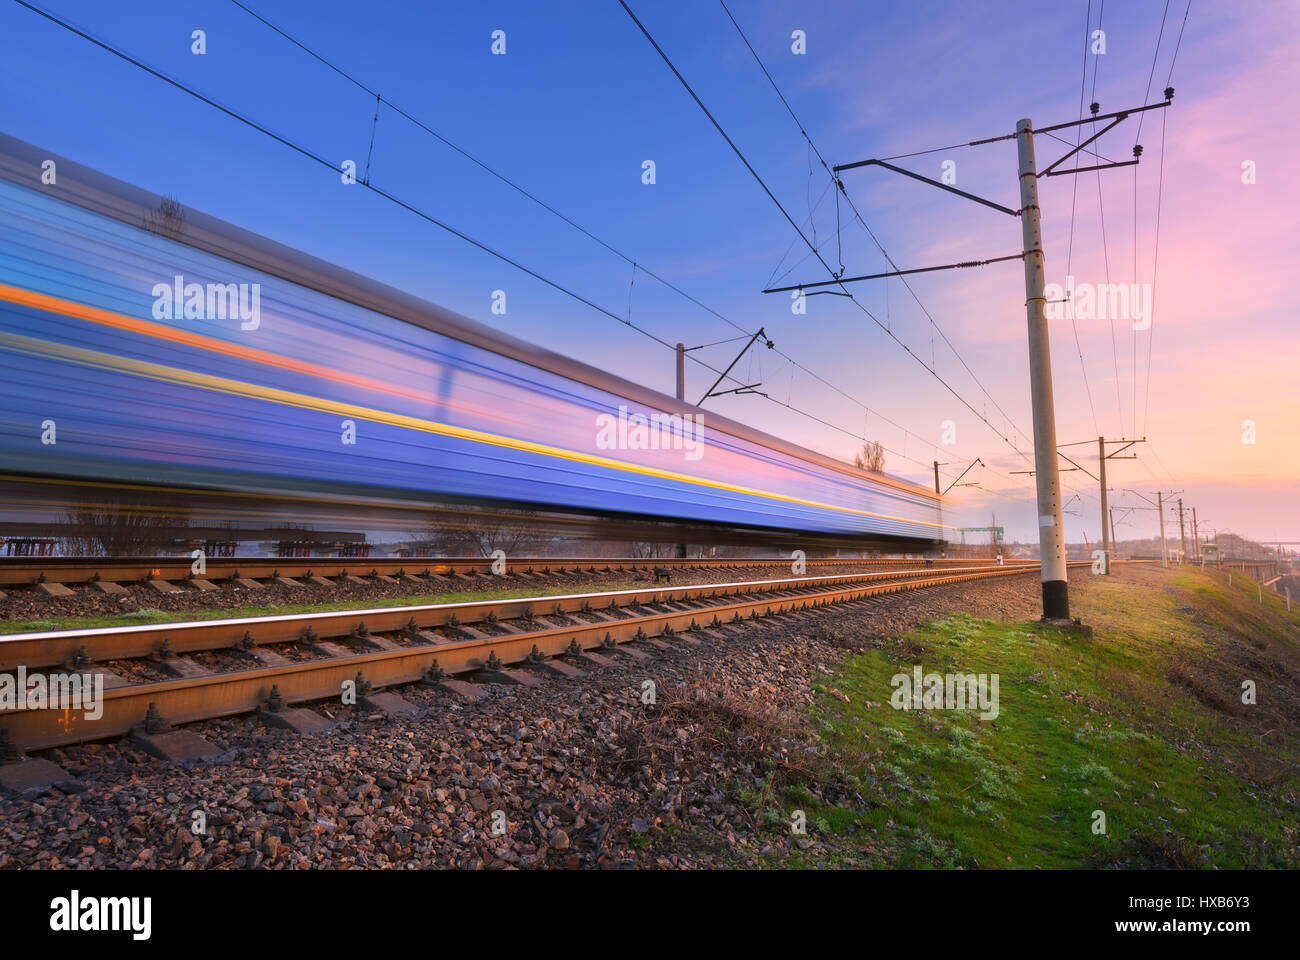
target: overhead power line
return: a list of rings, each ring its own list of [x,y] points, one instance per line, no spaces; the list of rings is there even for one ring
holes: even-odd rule
[[[871,239],[886,261],[894,270],[894,275],[900,276],[905,273],[920,272],[926,272],[925,270],[907,271],[900,271],[897,265],[866,222],[845,190],[835,170],[830,167],[791,105],[777,84],[759,55],[750,42],[740,25],[727,6],[724,0],[720,0],[721,5],[756,62],[780,99],[797,127],[809,146],[816,154],[823,167],[827,172],[840,194],[843,194],[853,212],[854,217]],[[926,308],[906,279],[901,279],[904,285],[931,325],[932,329],[936,330],[987,399],[994,400],[943,331]],[[994,406],[1003,416],[1008,424],[1018,432],[1023,433],[1011,420],[1008,414],[993,400]],[[859,306],[879,325],[879,321],[863,307]],[[886,330],[892,337],[892,329],[889,325],[885,325]],[[843,269],[838,273],[832,273],[837,279],[842,276]],[[952,265],[956,267],[968,266],[968,263]],[[936,376],[932,363],[929,371]],[[923,153],[938,152],[935,150],[923,151]],[[949,148],[936,148],[940,150],[953,149]],[[884,160],[897,159],[898,158],[883,158]],[[981,417],[987,425],[987,419]],[[983,263],[997,262],[994,260]]]
[[[794,225],[793,220],[766,184],[713,115],[708,109],[672,61],[624,0],[618,0],[638,28],[703,112],[727,143],[742,161],[751,174],[759,183],[786,219]],[[924,360],[919,356],[905,343],[898,338],[888,326],[884,324],[862,304],[841,284],[842,295],[848,298],[867,316],[896,343],[919,363],[973,414],[983,422],[1017,453],[1024,456],[1013,441],[1000,431],[964,397],[959,393],[939,375],[933,366],[925,364]],[[832,270],[815,246],[807,238],[795,224],[797,234],[813,252],[826,270],[831,277],[837,277],[836,271]],[[1010,419],[994,400],[995,405],[1010,424]],[[932,317],[930,317],[931,323],[937,329]],[[863,220],[864,228],[871,232]],[[854,209],[859,221],[862,218]],[[993,398],[984,390],[986,397]],[[967,365],[966,369],[974,376]],[[897,266],[890,261],[892,266]],[[1020,431],[1016,430],[1023,435],[1023,431]],[[961,361],[965,366],[965,360]],[[977,383],[979,378],[975,378]],[[951,349],[951,343],[948,342]],[[957,354],[960,361],[960,355]]]
[[[1142,102],[1147,102],[1153,80],[1171,0],[1166,0],[1153,56],[1152,64]],[[1139,119],[1134,141],[1135,146],[1140,142],[1140,136],[1145,116]]]
[[[1083,97],[1087,81],[1087,63],[1088,47],[1087,40],[1090,35],[1089,31],[1091,24],[1090,8],[1092,3],[1089,3],[1088,15],[1085,24],[1085,42],[1083,54],[1083,75],[1081,81],[1080,101],[1077,121],[1046,126],[1035,131],[1066,143],[1055,131],[1075,127],[1078,132],[1074,144],[1074,148],[1063,157],[1040,172],[1040,176],[1050,176],[1059,175],[1059,173],[1053,172],[1053,168],[1073,156],[1076,157],[1074,165],[1076,173],[1086,170],[1095,170],[1098,174],[1100,190],[1100,171],[1105,168],[1137,164],[1137,151],[1135,151],[1135,160],[1119,162],[1112,161],[1096,150],[1089,149],[1089,145],[1098,140],[1100,136],[1121,122],[1133,113],[1145,114],[1148,110],[1167,106],[1172,93],[1172,88],[1166,89],[1165,94],[1166,103],[1144,105],[1140,107],[1128,109],[1114,113],[1097,117],[1098,109],[1097,103],[1093,102],[1091,121],[1084,121],[1083,116]],[[720,0],[721,5],[768,81],[780,99],[782,103],[811,149],[815,152],[825,168],[826,163],[807,130],[799,119],[789,101],[782,92],[764,63],[757,53],[724,0]],[[815,286],[819,287],[837,285],[843,290],[845,283],[858,279],[873,279],[892,276],[914,272],[927,272],[934,269],[945,269],[975,265],[980,262],[967,262],[934,268],[924,268],[914,271],[901,271],[897,270],[887,273],[869,275],[861,278],[844,278],[841,273],[831,272],[835,280],[806,285],[810,287]],[[913,152],[883,159],[895,159],[906,156],[916,156],[960,148],[962,146],[972,146],[984,143],[990,143],[1005,139],[1010,139],[1014,134],[980,140],[970,141],[965,144],[959,144]],[[1075,327],[1076,346],[1078,346],[1081,369],[1095,426],[1097,421],[1095,407],[1092,400],[1092,395],[1086,365],[1081,347],[1078,341],[1077,325],[1072,315],[1072,323]],[[891,266],[896,266],[863,219],[854,206],[855,217],[876,244]],[[855,166],[876,163],[902,173],[922,179],[939,186],[941,185],[908,171],[904,170],[878,160],[867,160],[848,166]],[[1079,153],[1087,153],[1104,162],[1100,165],[1080,169]],[[1087,140],[1082,139],[1082,132],[1081,127],[1088,122],[1092,123],[1094,132]],[[962,193],[963,196],[1008,212],[1004,208],[977,197]],[[1071,253],[1072,253],[1075,212],[1075,204],[1072,203],[1071,228]],[[1101,120],[1111,120],[1111,122],[1099,132],[1096,131],[1096,123]],[[786,286],[774,288],[766,292],[776,292],[802,288]],[[836,185],[842,187],[835,175],[841,167],[837,167],[830,171]],[[918,304],[924,311],[924,307],[909,286],[909,290]],[[666,56],[656,43],[656,50],[667,60]],[[1094,69],[1093,85],[1095,95],[1096,77],[1096,70]],[[681,79],[680,73],[673,66],[673,72]],[[927,310],[927,315],[936,329],[938,325],[933,323],[933,318],[929,316]],[[1102,0],[1102,16],[1104,16],[1104,0]],[[961,359],[960,355],[954,348],[953,353]],[[1077,199],[1077,179],[1074,194]],[[638,25],[645,33],[645,29],[638,21]],[[1080,496],[1080,492],[1075,490],[1075,497]],[[978,382],[972,371],[972,378]],[[1118,397],[1118,377],[1117,379],[1117,401]],[[1017,259],[1014,257],[997,259]],[[1136,388],[1136,370],[1134,385]],[[1121,411],[1121,427],[1122,425],[1122,409]],[[943,189],[953,189],[948,186]],[[995,260],[983,262],[998,262]],[[1149,91],[1150,81],[1147,86]],[[1017,450],[1020,455],[1025,455]],[[668,66],[672,67],[671,61]],[[1099,27],[1101,21],[1099,16]],[[1059,171],[1063,173],[1070,171]],[[960,193],[962,191],[952,191]]]
[[[1078,331],[1077,322],[1072,303],[1067,303],[1077,351],[1095,431],[1101,434]],[[1087,78],[1087,57],[1089,50],[1091,23],[1090,17],[1091,0],[1089,0],[1086,13],[1081,84],[1078,111],[1079,120],[1083,118],[1084,94]],[[1072,197],[1066,275],[1071,276],[1073,246],[1075,226],[1078,186],[1079,181],[1076,175],[1072,182]],[[1075,145],[1077,151],[1082,137],[1082,128],[1078,126]],[[1081,159],[1076,155],[1075,163],[1076,171]]]
[[[1144,383],[1143,424],[1142,430],[1145,435],[1148,421],[1150,394],[1150,377],[1154,331],[1154,310],[1157,282],[1158,260],[1163,190],[1163,180],[1166,134],[1166,117],[1162,115],[1162,121],[1156,218],[1153,261],[1151,319],[1151,328],[1148,334],[1148,345],[1146,371]],[[1188,1],[1167,76],[1166,87],[1170,86],[1174,69],[1190,10],[1191,0]]]
[[[737,21],[727,6],[724,0],[720,0],[721,5],[731,21],[736,28],[742,39],[767,79],[775,91],[798,128],[801,134],[808,143],[809,147],[816,153],[823,166],[827,171],[836,187],[842,187],[840,182],[834,171],[829,166],[804,126],[795,113],[787,98],[783,94],[763,62],[755,50]],[[850,206],[853,211],[855,219],[868,235],[875,244],[890,265],[897,268],[897,264],[894,262],[878,239],[868,226],[858,210],[849,197],[845,194]],[[886,160],[899,159],[904,156],[913,156],[949,150],[964,146],[972,146],[977,145],[978,141],[966,144],[961,144],[921,151],[915,153],[891,157],[882,158]],[[939,329],[937,325],[914,291],[904,278],[903,280],[904,284],[915,301],[925,314],[927,318],[935,329]],[[1016,482],[1013,477],[1000,471],[995,470],[981,461],[981,466],[998,474],[1013,482]],[[941,335],[965,367],[966,365],[964,360],[947,339],[946,335],[940,330]],[[1002,497],[1008,496],[1001,493],[990,489],[982,488],[984,492],[993,494]],[[1048,130],[1039,132],[1046,132],[1048,136],[1052,137],[1068,144],[1069,143]],[[1105,160],[1101,155],[1085,149],[1086,152]],[[975,378],[973,373],[968,366],[966,368],[978,385],[978,378]],[[1015,448],[1015,452],[1023,458],[1027,459],[1024,453]],[[1075,496],[1079,496],[1081,492],[1068,487],[1068,484],[1063,484],[1075,493]],[[1006,416],[1005,412],[994,401],[995,407]],[[1019,259],[1021,255],[1016,255],[1018,256],[998,259]],[[1085,47],[1085,81],[1086,79],[1086,45]],[[953,266],[966,266],[971,264],[959,264]],[[850,282],[850,278],[845,278],[844,283]],[[891,275],[899,275],[897,270]],[[1092,495],[1084,491],[1084,495],[1090,496]],[[827,284],[816,284],[816,286],[823,286]],[[988,396],[987,390],[984,390],[986,397]],[[1078,140],[1074,146],[1078,147]],[[1080,117],[1082,108],[1080,106]],[[998,262],[996,261],[985,261],[987,262]],[[844,286],[840,283],[842,290]],[[1010,423],[1010,418],[1008,417],[1008,423]]]
[[[383,99],[384,103],[395,112],[457,153],[633,267],[634,271],[639,270],[685,299],[746,336],[752,336],[754,332],[743,327],[616,247],[462,147],[389,99]],[[377,91],[329,58],[308,46],[287,31],[256,12],[240,0],[230,0],[238,7],[279,35],[369,95],[379,98]],[[798,369],[902,433],[922,443],[930,443],[922,437],[844,391],[777,347],[774,351]],[[842,427],[832,424],[793,405],[788,401],[781,406],[856,439],[869,439]],[[925,467],[923,462],[886,448],[890,454]],[[716,373],[717,369],[693,357],[693,361]],[[765,399],[776,402],[773,398],[764,395]]]
[[[624,0],[619,0],[620,4],[702,111],[793,228],[815,254],[829,274],[834,275],[834,272],[777,198],[743,153],[726,132],[660,46]]]
[[[134,56],[25,0],[14,0],[20,5],[128,63],[287,147],[337,174],[339,168],[322,156],[202,93]],[[483,243],[370,182],[358,178],[357,184],[560,292],[675,352],[676,346],[644,328]],[[856,439],[868,439],[790,404],[772,400],[781,406]],[[710,364],[692,356],[692,361],[715,374],[721,372]],[[891,450],[891,454],[928,468],[929,464]]]
[[[338,172],[338,168],[322,156],[232,109],[125,52],[25,0],[15,0],[18,4],[144,71],[259,132],[333,172]],[[636,324],[527,266],[371,183],[358,179],[356,183],[419,217],[579,302],[653,340],[668,349],[675,351],[675,346]],[[692,358],[697,363],[717,373],[718,371],[705,362]]]

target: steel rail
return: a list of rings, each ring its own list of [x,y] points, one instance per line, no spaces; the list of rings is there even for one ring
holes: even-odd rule
[[[637,603],[652,604],[670,599],[678,601],[702,600],[739,593],[760,593],[930,575],[933,569],[919,568],[911,570],[796,577],[757,581],[741,581],[677,587],[652,587],[584,593],[420,605],[409,605],[252,617],[219,619],[0,635],[0,671],[65,664],[80,656],[93,662],[151,656],[166,642],[168,651],[177,654],[233,648],[248,633],[257,645],[302,641],[309,628],[319,640],[350,637],[364,621],[366,630],[373,633],[402,631],[409,623],[418,629],[433,629],[459,623],[469,626],[485,621],[490,613],[499,620],[526,617],[528,610],[543,618],[548,612],[568,614]]]
[[[718,628],[752,619],[928,587],[1033,572],[1029,569],[1003,568],[951,573],[921,579],[843,586],[801,597],[740,600],[711,609],[651,614],[616,621],[555,627],[508,636],[452,641],[180,679],[136,684],[104,690],[101,717],[88,725],[57,710],[0,710],[0,717],[14,744],[24,750],[36,750],[125,734],[143,723],[151,705],[171,723],[183,723],[253,712],[266,703],[275,685],[286,703],[302,703],[339,697],[344,683],[360,676],[376,690],[423,679],[434,665],[446,675],[482,670],[491,654],[507,664],[526,660],[534,648],[546,657],[561,656],[574,645],[586,651],[650,637],[652,629],[661,639],[673,639],[686,632],[718,637]],[[703,613],[715,618],[705,625],[697,621]]]

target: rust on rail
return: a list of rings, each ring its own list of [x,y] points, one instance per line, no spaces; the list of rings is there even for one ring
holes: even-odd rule
[[[730,599],[707,608],[634,615],[618,620],[545,627],[507,635],[457,640],[155,682],[105,689],[102,698],[102,716],[94,722],[67,723],[59,710],[0,710],[0,726],[7,728],[14,744],[28,751],[124,734],[143,722],[151,703],[171,722],[179,723],[252,712],[269,698],[273,684],[287,703],[338,698],[345,682],[360,674],[376,689],[417,681],[436,663],[445,675],[481,670],[492,654],[504,664],[525,661],[534,649],[546,656],[559,656],[575,648],[587,650],[649,636],[663,636],[707,628],[714,618],[726,622],[940,585],[1027,573],[1033,568],[1002,567],[957,571],[882,581],[879,575],[861,575],[857,582],[847,583],[838,577],[769,582],[817,590],[800,595],[773,598],[773,586],[750,598]],[[674,598],[685,590],[638,591]],[[296,636],[303,630],[303,617],[274,619],[298,621]],[[710,585],[719,590],[754,584]],[[356,626],[358,610],[344,615]]]

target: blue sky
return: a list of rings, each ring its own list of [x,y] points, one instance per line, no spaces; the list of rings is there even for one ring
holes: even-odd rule
[[[997,510],[1011,537],[1035,535],[1026,462],[845,299],[810,297],[806,316],[792,315],[788,297],[759,293],[779,263],[789,282],[826,279],[795,234],[616,2],[435,4],[249,0],[250,7],[600,237],[749,330],[762,325],[782,350],[914,435],[909,436],[763,351],[736,368],[775,396],[888,446],[887,471],[928,483],[926,463],[985,458],[984,488],[961,494],[969,523]],[[0,127],[10,134],[554,349],[671,393],[674,360],[664,348],[337,176],[12,3],[0,5]],[[883,156],[1010,132],[1021,116],[1045,125],[1078,116],[1087,2],[729,3],[730,8],[830,163]],[[226,0],[112,3],[48,0],[46,8],[314,151],[365,168],[375,101]],[[371,181],[617,314],[630,317],[665,340],[695,345],[738,335],[731,327],[646,277],[619,259],[383,106],[374,133]],[[1148,432],[1160,453],[1123,466],[1115,486],[1190,490],[1197,480],[1220,525],[1267,537],[1270,514],[1241,511],[1243,476],[1281,503],[1294,491],[1292,461],[1280,472],[1265,450],[1230,475],[1200,469],[1196,422],[1161,398],[1200,374],[1194,362],[1236,338],[1207,320],[1195,345],[1158,326],[1150,392],[1142,370],[1134,390],[1127,338],[1115,350],[1105,329],[1080,331],[1090,383],[1086,388],[1069,325],[1053,328],[1060,441]],[[795,219],[803,223],[828,183],[802,138],[718,3],[637,1],[633,8]],[[1169,146],[1191,155],[1212,129],[1275,95],[1294,101],[1294,8],[1246,1],[1233,9],[1194,4],[1178,58]],[[990,401],[936,334],[936,371],[1005,433],[999,404],[1018,428],[1019,449],[1030,451],[1022,267],[1017,262],[917,278],[911,286],[993,397]],[[853,201],[901,267],[1018,253],[1020,225],[1011,218],[876,169],[844,174]],[[1142,102],[1165,2],[1110,2],[1104,12],[1107,53],[1089,58],[1103,112]],[[1042,189],[1049,278],[1064,274],[1071,202],[1076,206],[1072,272],[1102,275],[1097,182],[1061,177]],[[903,160],[932,178],[952,158],[960,187],[1018,207],[1013,143]],[[712,399],[706,407],[846,459],[861,442],[753,396]],[[859,286],[858,299],[928,363],[933,329],[905,289],[896,281]],[[1124,169],[1105,182],[1107,265],[1124,283],[1135,279],[1133,174]],[[843,207],[838,250],[833,192],[827,192],[811,218],[828,262],[841,255],[849,275],[883,270],[881,255]],[[1161,273],[1178,270],[1178,236],[1205,232],[1208,223],[1177,216],[1195,206],[1198,170],[1170,161],[1164,191]],[[1137,280],[1150,280],[1160,123],[1147,120],[1137,208]],[[1097,539],[1096,492],[1085,476],[1065,474],[1069,486],[1087,485],[1066,530]],[[1159,99],[1186,3],[1172,0],[1150,98]],[[1241,411],[1224,413],[1227,433],[1246,415],[1267,420],[1280,384],[1266,379]],[[1249,127],[1235,131],[1242,156],[1278,156],[1286,148]],[[1104,146],[1111,159],[1126,159],[1136,131],[1134,119]],[[1241,211],[1241,234],[1281,200],[1259,190],[1260,208]],[[955,421],[958,443],[936,449],[944,420]],[[691,367],[688,396],[704,391],[708,372]],[[722,367],[736,343],[698,352]],[[507,315],[490,314],[492,291],[507,291]],[[491,33],[505,30],[507,54],[491,55]],[[807,54],[791,53],[793,30],[807,32]],[[207,54],[190,52],[194,29],[206,31]],[[1039,138],[1043,162],[1067,148]],[[643,160],[656,163],[656,184],[641,183]]]

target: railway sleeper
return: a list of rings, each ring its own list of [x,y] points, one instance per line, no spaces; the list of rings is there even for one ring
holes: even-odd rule
[[[436,658],[418,682],[420,686],[438,690],[452,695],[459,699],[474,702],[485,699],[488,694],[481,686],[467,681],[449,677],[441,668]]]
[[[47,759],[26,757],[19,753],[12,759],[5,762],[0,752],[0,793],[21,796],[25,794],[38,794],[52,787],[66,793],[75,793],[86,789],[86,785],[72,777],[67,771]],[[7,732],[0,729],[0,751],[3,750]]]
[[[185,678],[211,675],[214,671],[189,658],[178,656],[160,658],[156,663],[157,668],[162,672],[172,677]]]
[[[167,762],[190,764],[210,759],[220,754],[217,747],[194,732],[173,729],[152,702],[144,721],[130,732],[129,739],[152,755]],[[23,757],[19,751],[11,751],[17,760],[0,767],[0,787],[12,792],[41,791],[53,786],[66,794],[86,788],[60,768],[49,761]],[[300,735],[317,735],[338,725],[312,710],[287,706],[273,684],[271,696],[255,713],[266,726],[289,730]],[[368,683],[358,674],[359,697],[356,706],[393,718],[417,718],[425,712],[394,693],[371,691]],[[475,674],[480,683],[487,682],[536,687],[541,682],[526,672],[507,668],[492,651],[485,667]],[[421,683],[469,701],[481,700],[487,695],[479,685],[445,677],[435,661]],[[564,661],[547,659],[535,645],[528,664],[549,674],[579,680],[586,672]],[[604,667],[615,662],[601,653],[583,650],[574,639],[563,655],[589,666]],[[650,659],[650,654],[615,642],[607,635],[602,649],[627,655],[634,660]],[[633,640],[666,652],[676,648],[661,638],[646,637],[643,633]],[[663,636],[695,645],[701,641],[667,627]],[[689,631],[726,640],[718,631],[698,627],[693,620]],[[321,652],[346,651],[336,645],[325,643]],[[271,653],[248,644],[245,652]],[[742,632],[737,626],[727,633]],[[751,625],[762,621],[751,617]]]
[[[217,746],[191,731],[174,729],[159,712],[155,703],[150,703],[147,714],[143,722],[133,729],[128,736],[131,741],[146,752],[167,762],[179,763],[183,765],[196,763],[215,758],[221,752]]]
[[[565,679],[576,680],[586,676],[586,672],[573,665],[558,659],[548,659],[534,644],[533,651],[528,655],[527,665],[531,670],[552,676],[557,676]]]
[[[507,668],[497,656],[495,651],[490,651],[488,659],[483,667],[473,673],[474,682],[485,684],[494,684],[517,685],[531,687],[537,686],[542,682],[537,678],[524,671]]]
[[[585,650],[574,637],[564,652],[564,657],[569,661],[591,667],[600,668],[613,665],[616,661],[593,650]]]
[[[377,712],[390,719],[417,718],[423,715],[424,711],[414,704],[406,700],[396,693],[384,691],[372,692],[358,696],[357,706],[373,712]]]
[[[642,627],[620,644],[608,633],[597,648],[584,651],[575,636],[567,648],[552,647],[556,660],[544,656],[534,643],[530,664],[523,669],[509,669],[492,648],[486,661],[468,660],[468,682],[446,677],[434,662],[422,679],[425,684],[471,701],[487,695],[481,685],[490,683],[535,686],[542,682],[527,668],[577,678],[585,673],[578,666],[608,666],[613,655],[634,661],[651,659],[652,651],[663,655],[704,638],[723,641],[744,633],[747,628],[816,619],[832,604],[807,596],[798,601],[776,600],[773,605],[754,606],[746,617],[737,612],[724,621],[716,613],[706,625],[693,618],[689,627],[664,625],[659,636],[648,636]],[[217,747],[196,734],[172,729],[149,694],[145,696],[149,706],[143,721],[131,728],[128,737],[148,751],[165,760],[186,763],[217,755]],[[415,716],[421,709],[393,693],[375,693],[357,672],[358,706],[389,716]],[[310,628],[297,641],[329,659],[359,657],[355,651],[319,639]],[[194,713],[188,699],[170,680],[160,686],[159,692],[186,721],[205,718]],[[284,713],[267,702],[249,706],[250,714]],[[26,767],[22,775],[8,773],[8,782],[32,780],[37,768]],[[874,597],[834,602],[835,607],[884,602]],[[352,633],[352,640],[374,640],[361,624]],[[519,650],[517,636],[492,638],[482,634],[479,639],[493,639],[514,644],[515,657]],[[79,671],[85,672],[89,658],[80,653],[73,658]],[[912,588],[882,584],[882,593],[891,593]],[[298,702],[329,699],[318,690]],[[206,671],[198,678],[203,686],[215,679],[211,671]],[[385,681],[385,685],[420,681],[419,673],[413,678]],[[308,717],[302,717],[301,729],[320,727]],[[257,648],[250,642],[236,645],[245,654]],[[157,652],[162,660],[181,659],[168,657],[165,643]],[[234,684],[256,682],[253,677],[231,678]],[[953,577],[935,581],[935,585],[971,577]],[[591,622],[580,622],[580,627],[591,628]],[[285,676],[304,675],[299,669]],[[383,653],[399,652],[384,648]],[[328,673],[332,666],[322,665]],[[447,623],[455,623],[454,614]],[[618,612],[628,615],[627,608]]]
[[[337,726],[337,722],[329,719],[310,709],[290,707],[281,697],[278,685],[273,685],[269,699],[257,710],[256,717],[267,727],[289,730],[297,734],[305,736],[315,735],[326,732]]]

